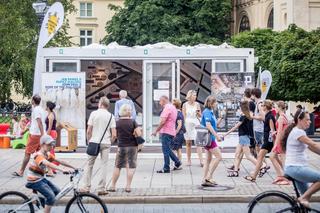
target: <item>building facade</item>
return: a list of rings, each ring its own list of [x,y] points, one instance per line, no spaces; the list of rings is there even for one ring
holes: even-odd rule
[[[252,30],[259,28],[270,28],[279,31],[286,29],[292,22],[306,30],[312,30],[320,27],[320,0],[231,0],[233,5],[232,15],[233,19],[233,22],[231,26],[231,34],[233,35],[243,31]],[[114,15],[114,11],[111,11],[108,6],[111,4],[118,6],[123,6],[125,0],[74,0],[73,3],[78,12],[68,15],[70,25],[69,34],[72,38],[71,40],[75,45],[84,46],[94,43],[99,43],[105,37],[106,33],[105,29],[107,21],[111,20],[112,16]]]
[[[252,30],[259,28],[270,28],[279,31],[285,30],[289,25],[293,23],[302,28],[309,31],[320,27],[320,0],[233,0],[233,15],[232,34],[236,34],[243,31]]]
[[[111,20],[112,16],[114,15],[114,11],[110,10],[109,7],[110,4],[122,7],[124,0],[74,0],[73,3],[77,10],[76,12],[67,16],[69,22],[70,28],[68,34],[72,37],[71,41],[77,46],[84,46],[89,45],[92,43],[99,43],[105,37],[106,33],[105,29],[107,21]]]

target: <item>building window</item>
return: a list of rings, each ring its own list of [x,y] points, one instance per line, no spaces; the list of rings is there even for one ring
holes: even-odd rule
[[[92,36],[93,38],[92,34],[93,36],[92,30],[80,30],[80,46],[86,46],[92,44]]]
[[[88,3],[82,2],[80,4],[80,17],[92,17],[92,3]]]
[[[274,10],[273,8],[270,12],[267,25],[267,28],[273,29],[274,27]]]
[[[239,30],[239,32],[250,31],[250,25],[249,18],[245,15],[244,15],[241,20]]]

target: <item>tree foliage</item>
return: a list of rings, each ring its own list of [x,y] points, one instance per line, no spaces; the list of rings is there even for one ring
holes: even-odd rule
[[[288,29],[282,32],[273,32],[270,30],[255,30],[251,32],[240,33],[232,38],[233,45],[237,47],[250,47],[255,48],[255,55],[259,57],[259,62],[256,67],[256,73],[258,70],[259,66],[261,66],[263,70],[268,70],[272,72],[273,81],[269,95],[271,99],[279,100],[280,99],[284,100],[303,101],[318,102],[320,98],[320,30],[316,30],[308,32],[294,25],[290,25]]]
[[[12,88],[25,96],[30,96],[32,92],[33,79],[37,42],[39,27],[37,17],[32,6],[33,0],[11,0],[9,1],[0,1],[0,77],[0,101],[5,101],[9,99],[11,94]],[[47,46],[69,46],[71,44],[67,35],[68,21],[66,19],[64,24],[55,37]],[[63,0],[60,2],[64,5],[66,13],[74,12],[75,10],[71,0]],[[55,2],[54,0],[49,0],[49,5]]]
[[[130,46],[137,45],[144,45],[150,43],[162,42],[167,41],[179,45],[192,45],[200,43],[206,43],[217,44],[222,42],[228,35],[230,30],[231,0],[125,0],[124,7],[118,7],[110,5],[111,9],[116,11],[116,13],[106,27],[107,35],[104,39],[105,44],[115,41],[122,45],[126,45]]]

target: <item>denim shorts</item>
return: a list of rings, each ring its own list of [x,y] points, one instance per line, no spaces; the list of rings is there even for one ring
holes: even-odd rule
[[[58,187],[56,186],[51,182],[45,178],[35,182],[28,182],[26,185],[27,188],[32,189],[42,194],[45,198],[46,199],[45,204],[49,206],[53,206],[55,202],[55,198],[56,196],[60,191]]]
[[[250,146],[250,139],[248,135],[241,135],[243,136],[239,136],[239,144],[243,146]]]
[[[309,183],[313,183],[318,182],[320,181],[320,172],[309,167],[305,166],[286,166],[284,171],[285,173],[285,175],[287,175],[294,179],[296,182],[299,192],[302,194],[307,191],[308,187],[309,187]]]
[[[263,134],[263,132],[259,132],[255,131],[254,134],[255,139],[256,143],[257,146],[261,147],[263,143],[264,132]]]

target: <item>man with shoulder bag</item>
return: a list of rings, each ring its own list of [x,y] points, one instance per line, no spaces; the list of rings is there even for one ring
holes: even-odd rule
[[[100,153],[101,160],[100,167],[100,179],[98,183],[97,191],[99,196],[108,194],[106,190],[107,164],[111,144],[116,138],[116,124],[114,116],[107,110],[110,104],[109,99],[105,97],[101,97],[99,101],[99,106],[98,110],[92,112],[89,117],[87,131],[87,139],[89,143],[87,149],[88,157],[84,174],[81,185],[82,185],[81,192],[89,192],[91,187],[91,179],[93,167],[97,157]]]

